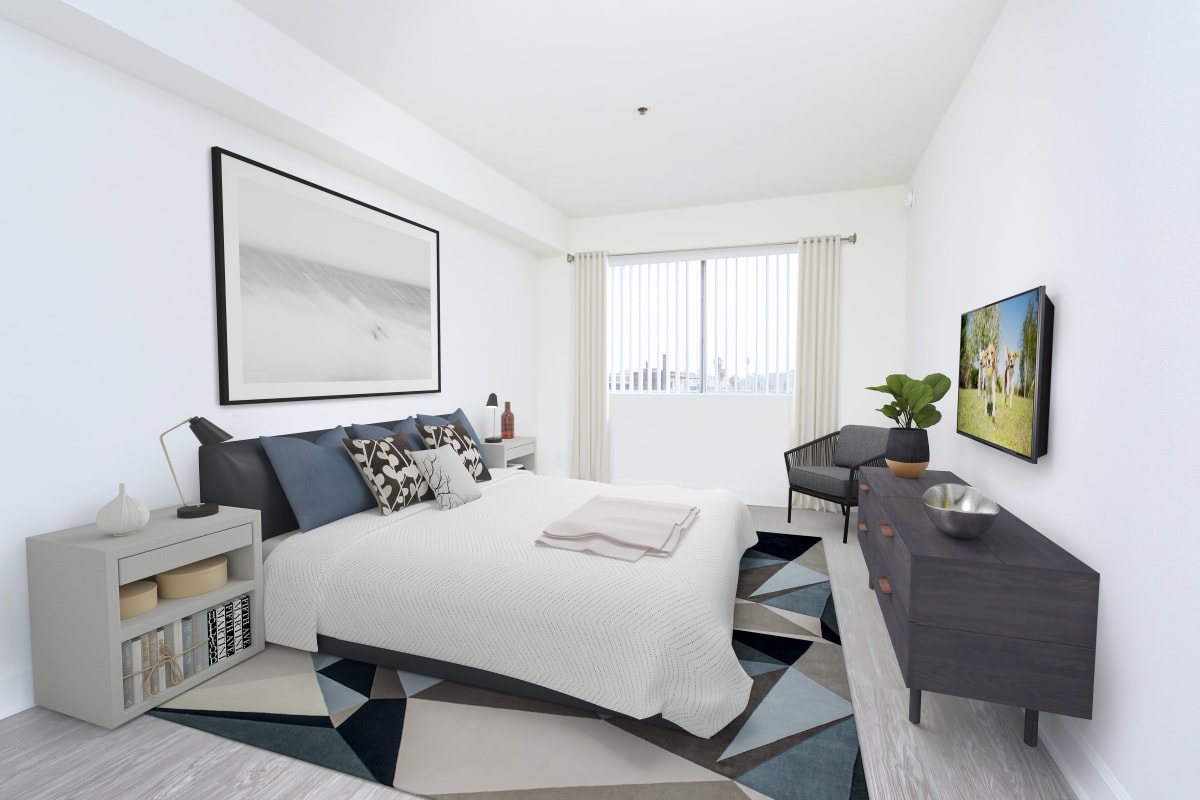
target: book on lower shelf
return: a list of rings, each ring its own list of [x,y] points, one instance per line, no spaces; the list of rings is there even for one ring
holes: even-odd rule
[[[121,643],[121,685],[125,708],[154,697],[168,689],[198,675],[213,665],[249,647],[252,641],[251,606],[249,594],[242,596],[174,621]]]

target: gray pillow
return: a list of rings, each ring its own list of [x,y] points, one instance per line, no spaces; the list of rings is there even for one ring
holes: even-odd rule
[[[450,445],[444,445],[436,449],[413,452],[411,457],[424,476],[439,503],[442,510],[449,510],[466,504],[480,497],[481,491],[468,471],[456,449]]]
[[[260,441],[272,465],[302,531],[307,531],[344,517],[373,507],[376,503],[341,441],[348,436],[343,427],[339,426],[321,435],[315,443],[288,436],[260,436]]]

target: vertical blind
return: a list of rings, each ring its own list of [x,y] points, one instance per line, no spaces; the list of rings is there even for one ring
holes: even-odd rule
[[[794,245],[773,246],[611,257],[609,263],[610,326],[608,383],[610,392],[792,395],[795,379],[797,257]]]

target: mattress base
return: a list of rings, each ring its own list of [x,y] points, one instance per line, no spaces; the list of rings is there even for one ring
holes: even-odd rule
[[[439,678],[475,687],[628,719],[635,719],[626,715],[551,689],[504,675],[454,663],[347,641],[317,634],[318,652],[362,662]],[[673,730],[684,731],[679,726],[658,714],[638,721]]]

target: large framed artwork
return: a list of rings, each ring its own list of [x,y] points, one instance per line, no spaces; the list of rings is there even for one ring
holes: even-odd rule
[[[220,400],[222,405],[440,391],[439,231],[215,146],[212,151]]]

